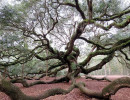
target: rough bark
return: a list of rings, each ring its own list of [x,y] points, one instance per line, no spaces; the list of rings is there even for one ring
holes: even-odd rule
[[[11,98],[11,100],[37,100],[35,99],[33,98],[35,97],[31,97],[27,96],[22,92],[21,91],[18,87],[15,86],[11,83],[7,81],[3,80],[2,80],[0,84],[0,91],[3,92]],[[15,94],[15,95],[14,96],[14,94]]]
[[[90,79],[100,81],[104,80],[109,82],[113,82],[111,80],[105,77],[99,78],[88,76],[86,76],[86,79]]]
[[[128,77],[122,77],[124,78],[120,78],[115,80],[105,87],[102,91],[103,96],[106,97],[110,96],[115,94],[119,89],[127,87],[130,88],[130,78]]]
[[[128,77],[122,77],[124,78],[120,78],[115,80],[105,87],[103,89],[101,92],[91,90],[85,87],[85,84],[80,82],[81,83],[76,84],[76,88],[77,87],[85,94],[91,97],[98,98],[100,99],[109,100],[112,94],[113,96],[119,89],[127,87],[130,88],[130,78]]]
[[[32,96],[28,96],[25,94],[17,87],[10,82],[5,80],[2,80],[0,84],[0,91],[3,92],[8,95],[11,99],[12,100],[38,100],[47,98],[47,97],[59,94],[66,94],[73,90],[75,87],[74,85],[70,86],[71,87],[67,90],[66,90],[59,88],[51,89],[46,91],[42,94],[36,97]]]
[[[103,97],[102,98],[102,93],[100,92],[94,91],[89,89],[85,87],[85,84],[80,82],[81,83],[77,83],[76,86],[76,87],[80,89],[80,91],[87,95],[87,96],[92,97],[98,98],[102,99]]]
[[[84,83],[78,82],[80,83],[73,83],[68,90],[66,90],[59,88],[51,89],[46,91],[42,94],[36,97],[30,96],[25,95],[21,90],[10,82],[5,80],[1,80],[0,85],[0,91],[3,92],[8,95],[11,99],[12,100],[38,100],[46,98],[50,96],[52,96],[58,94],[66,94],[73,90],[76,87],[80,89],[81,91],[82,92],[88,96],[94,98],[102,99],[107,100],[109,100],[111,96],[112,95],[113,95],[120,89],[126,87],[130,88],[130,78],[128,77],[122,77],[124,78],[120,78],[115,80],[108,85],[104,88],[103,89],[101,92],[97,91],[89,90],[91,89],[86,88]]]
[[[70,79],[67,77],[61,77],[63,78],[55,79],[54,80],[49,82],[42,81],[38,80],[40,81],[34,81],[36,82],[29,83],[24,79],[19,79],[21,78],[17,79],[13,79],[9,81],[12,83],[20,83],[24,86],[22,87],[29,87],[40,84],[50,84],[64,82],[69,82]]]

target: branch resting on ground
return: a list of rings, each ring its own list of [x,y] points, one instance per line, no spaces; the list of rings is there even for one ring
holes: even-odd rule
[[[12,100],[37,100],[44,99],[50,96],[53,96],[59,94],[66,94],[73,90],[76,87],[80,89],[83,93],[90,97],[102,99],[109,100],[111,96],[112,95],[113,95],[120,89],[126,87],[130,88],[130,78],[128,77],[122,77],[124,78],[120,78],[115,80],[108,85],[104,88],[103,89],[101,92],[97,91],[99,92],[91,90],[85,87],[85,84],[80,82],[78,83],[72,84],[68,90],[66,90],[59,88],[51,89],[46,91],[42,94],[36,97],[32,96],[28,96],[24,94],[21,90],[10,82],[5,80],[1,80],[0,85],[0,91],[3,92],[8,95],[11,99]]]
[[[130,88],[130,78],[128,77],[123,77],[115,80],[105,87],[103,89],[101,92],[94,91],[89,89],[85,87],[85,84],[80,82],[81,83],[76,84],[76,88],[77,86],[82,92],[90,97],[93,97],[101,99],[109,100],[112,94],[113,96],[119,89],[127,87],[128,88]]]
[[[17,87],[10,82],[5,80],[2,80],[0,83],[0,91],[3,92],[8,95],[11,99],[12,100],[37,100],[44,99],[50,96],[53,96],[59,94],[66,94],[73,90],[75,87],[74,85],[71,85],[70,88],[69,88],[66,90],[60,88],[50,89],[46,91],[42,94],[38,96],[34,97],[35,96],[28,96],[25,94]]]
[[[29,83],[24,79],[13,79],[9,81],[12,83],[20,83],[24,86],[22,87],[29,87],[40,84],[51,84],[56,83],[65,82],[63,81],[69,82],[70,79],[66,76],[58,79],[55,79],[51,81],[47,82],[43,81],[37,81],[30,83]]]
[[[108,81],[109,82],[113,82],[111,80],[105,77],[100,78],[88,76],[86,76],[86,79],[90,79],[99,81],[104,80]]]

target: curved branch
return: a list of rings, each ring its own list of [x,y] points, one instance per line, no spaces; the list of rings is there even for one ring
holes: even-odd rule
[[[3,92],[8,95],[11,99],[12,100],[39,100],[47,98],[47,97],[52,96],[59,94],[66,94],[73,90],[75,87],[74,85],[70,86],[71,87],[66,90],[59,88],[51,89],[46,91],[42,94],[38,96],[34,97],[35,96],[28,96],[25,94],[17,87],[8,81],[2,80],[0,84],[0,91]]]
[[[97,27],[102,28],[102,29],[107,31],[114,26],[115,28],[119,28],[120,29],[126,27],[130,22],[130,16],[125,19],[127,20],[124,20],[124,21],[120,23],[116,23],[114,22],[107,26],[106,27],[100,24],[98,24],[94,22],[94,25]]]
[[[80,82],[80,83],[75,84],[77,88],[78,87],[80,90],[80,91],[87,95],[87,96],[92,97],[103,99],[102,94],[101,92],[94,91],[89,89],[85,87],[85,84]]]
[[[43,61],[51,59],[58,59],[58,56],[57,55],[53,55],[45,57],[45,58],[40,56],[36,54],[34,54],[35,57],[40,60]]]
[[[116,14],[110,16],[112,17],[109,18],[99,18],[101,17],[97,18],[99,17],[93,19],[93,20],[102,21],[109,21],[120,17],[126,14],[130,13],[130,10],[126,10],[128,11],[122,11],[121,13],[114,15]]]
[[[77,10],[80,14],[83,19],[86,19],[84,12],[82,11],[79,5],[79,4],[78,0],[75,0],[76,8]]]
[[[95,45],[98,47],[103,48],[101,49],[106,49],[106,48],[99,44],[87,39],[83,37],[79,37],[78,39],[81,39],[87,42],[88,43]]]
[[[6,94],[13,100],[37,100],[44,99],[50,96],[52,96],[58,94],[66,94],[73,90],[75,87],[79,88],[82,92],[90,97],[93,97],[101,99],[109,100],[111,96],[112,95],[116,93],[119,89],[126,87],[130,88],[130,78],[128,77],[122,77],[124,78],[120,78],[115,80],[105,87],[103,88],[102,92],[99,92],[91,90],[85,87],[85,84],[80,82],[81,83],[75,83],[71,85],[69,89],[65,90],[60,88],[51,89],[46,91],[42,94],[36,97],[30,96],[28,96],[25,94],[17,87],[8,81],[2,80],[1,79],[0,86],[0,91],[5,93]]]
[[[99,81],[104,80],[108,81],[109,82],[113,82],[111,80],[105,77],[100,78],[88,76],[86,76],[86,79],[90,79]]]
[[[57,0],[57,3],[60,5],[64,5],[76,8],[77,10],[80,14],[83,19],[86,19],[84,12],[82,11],[79,5],[78,0],[75,0],[75,4],[71,3],[60,3],[59,0]]]
[[[126,87],[130,88],[130,78],[128,77],[125,77],[117,79],[112,82],[102,90],[102,93],[104,97],[107,97],[113,95],[120,89]]]
[[[67,66],[63,66],[59,68],[58,68],[55,70],[48,73],[48,76],[52,75],[56,76],[57,73],[62,70],[66,68],[67,68]],[[38,80],[43,77],[46,76],[46,73],[42,74],[39,78],[35,79]]]
[[[123,50],[120,50],[120,52],[124,55],[126,60],[130,61],[130,59],[126,53],[125,54]]]
[[[128,77],[122,77],[124,78],[120,78],[115,80],[105,87],[103,88],[102,92],[94,91],[89,89],[85,87],[85,84],[80,82],[80,83],[75,84],[76,86],[77,87],[85,94],[91,97],[93,97],[101,99],[110,100],[111,95],[113,95],[120,89],[126,87],[130,88],[130,78]]]
[[[64,5],[74,7],[76,7],[76,5],[71,3],[62,3],[58,1],[60,0],[57,0],[57,3],[60,5]]]
[[[123,39],[114,44],[113,47],[107,50],[100,50],[93,52],[91,52],[88,56],[83,62],[79,63],[79,66],[84,66],[90,61],[92,57],[99,55],[108,55],[115,52],[116,51],[124,48],[130,45],[130,37],[129,37],[125,39]]]
[[[83,32],[85,28],[88,23],[87,23],[84,21],[83,21],[80,23],[79,24],[77,27],[77,28],[76,32],[72,35],[71,39],[67,48],[67,52],[66,50],[64,57],[66,59],[68,55],[72,52],[75,40],[79,37],[80,37]]]
[[[81,65],[80,69],[81,68],[83,73],[86,74],[87,74],[96,70],[100,69],[107,63],[113,59],[114,53],[113,53],[109,55],[105,58],[98,64],[90,68],[84,69]]]
[[[20,79],[13,79],[9,81],[12,83],[20,83],[24,86],[22,87],[29,87],[39,84],[49,84],[56,83],[65,82],[63,81],[69,82],[70,79],[69,78],[65,76],[66,77],[58,78],[60,79],[55,79],[52,81],[47,82],[43,81],[37,81],[30,83],[29,83],[24,79],[18,78]]]
[[[19,63],[25,63],[32,59],[32,55],[33,56],[31,53],[30,55],[27,55],[29,56],[23,59],[17,60],[16,60],[12,62],[7,63],[9,62],[5,63],[0,62],[1,67],[2,66],[6,66],[4,67],[8,66],[6,67],[13,65],[15,65]]]
[[[61,66],[66,65],[64,63],[60,62],[54,65],[51,65],[48,69],[48,71],[58,67]]]
[[[127,20],[125,20],[120,23],[118,23],[114,22],[107,26],[104,26],[100,24],[96,23],[96,20],[91,20],[85,19],[84,22],[88,23],[89,21],[89,24],[94,24],[95,26],[107,31],[113,27],[120,29],[126,27],[130,22],[130,16],[129,16],[125,19]]]

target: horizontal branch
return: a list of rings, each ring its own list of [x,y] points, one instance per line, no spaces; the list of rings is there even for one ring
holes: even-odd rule
[[[108,55],[113,53],[118,50],[122,49],[130,45],[130,37],[127,37],[129,38],[123,39],[114,44],[113,47],[107,50],[98,50],[94,52],[91,52],[88,56],[83,62],[79,63],[79,66],[84,66],[90,61],[92,57],[99,55]]]
[[[58,3],[59,5],[63,5],[72,7],[76,7],[76,5],[71,3]]]
[[[122,21],[124,22],[118,23],[114,22],[107,26],[106,27],[100,24],[98,24],[94,22],[94,24],[95,26],[107,31],[111,28],[114,27],[120,29],[126,27],[130,22],[130,16],[125,19],[127,20]]]
[[[49,67],[48,70],[49,71],[58,67],[61,66],[66,65],[64,63],[60,62],[56,63],[58,64],[54,64]]]
[[[66,76],[64,77],[62,77],[58,79],[54,79],[54,80],[48,82],[42,81],[41,80],[30,83],[28,83],[25,79],[19,78],[10,80],[11,83],[20,83],[24,86],[22,87],[29,87],[40,84],[51,84],[55,83],[66,82],[64,81],[69,82],[69,78]]]
[[[130,16],[127,16],[125,20],[120,23],[114,22],[107,26],[106,26],[96,23],[96,20],[90,20],[86,19],[83,21],[90,24],[94,24],[95,26],[107,31],[113,27],[120,29],[126,27],[130,22]]]
[[[91,90],[85,87],[85,84],[80,82],[81,83],[77,83],[76,86],[77,87],[85,94],[90,97],[94,97],[99,99],[110,100],[111,95],[114,95],[119,89],[127,87],[128,88],[130,88],[130,78],[128,77],[122,77],[124,78],[120,78],[113,81],[108,85],[106,87],[105,86],[101,92],[97,91]]]
[[[113,53],[109,55],[101,61],[101,62],[94,66],[89,68],[85,69],[81,66],[82,72],[85,74],[87,74],[96,70],[97,70],[101,69],[104,65],[113,59],[114,53]]]
[[[112,15],[110,16],[112,17],[106,18],[102,18],[98,17],[93,19],[93,20],[100,21],[108,21],[113,20],[122,16],[126,14],[130,13],[130,10],[125,10],[127,11],[122,11],[121,13],[114,15],[116,14]]]
[[[86,76],[86,79],[90,79],[99,81],[104,80],[108,81],[109,82],[113,82],[111,80],[105,77],[100,78],[88,76]]]
[[[83,37],[79,37],[78,39],[81,39],[87,42],[88,43],[95,45],[98,47],[103,48],[101,49],[106,49],[106,48],[99,44],[87,39]]]
[[[104,97],[108,97],[115,94],[119,89],[127,87],[130,88],[130,78],[128,77],[123,77],[118,79],[117,79],[112,82],[102,90],[102,93]]]
[[[7,62],[5,63],[0,62],[0,65],[6,67],[13,65],[15,65],[19,63],[25,63],[32,59],[33,56],[30,54],[29,56],[23,59],[17,60],[17,59],[11,62]]]
[[[53,59],[58,59],[58,56],[53,55],[45,57],[42,57],[36,54],[33,55],[38,59],[42,61]]]
[[[60,88],[56,88],[45,91],[44,93],[34,97],[35,96],[28,96],[25,94],[17,87],[8,81],[4,80],[3,79],[0,83],[0,91],[5,93],[6,94],[13,100],[39,100],[47,98],[47,97],[56,95],[61,94],[66,94],[73,90],[75,87],[76,86],[72,85],[66,90]]]

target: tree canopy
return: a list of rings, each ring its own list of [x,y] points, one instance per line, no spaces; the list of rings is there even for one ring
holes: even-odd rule
[[[25,67],[30,66],[28,70],[33,69],[33,65],[40,66],[36,63],[41,63],[43,70],[41,69],[31,73],[38,73],[43,75],[41,76],[45,76],[45,71],[49,75],[54,75],[58,72],[64,69],[67,70],[63,78],[53,81],[56,82],[67,81],[71,80],[75,84],[75,79],[80,73],[84,73],[86,75],[96,70],[102,69],[104,65],[111,61],[115,57],[120,57],[119,54],[124,58],[128,67],[130,59],[129,57],[130,41],[130,25],[129,27],[130,19],[130,5],[126,6],[123,1],[119,0],[19,0],[14,2],[17,4],[11,5],[6,5],[0,8],[0,65],[2,68],[11,67],[10,72],[12,67],[25,65]],[[94,58],[101,55],[103,57],[100,62],[94,65],[90,66],[89,65]],[[83,91],[83,84],[76,84],[75,86],[79,87]],[[101,94],[98,98],[104,98]],[[27,70],[27,75],[30,74]]]

